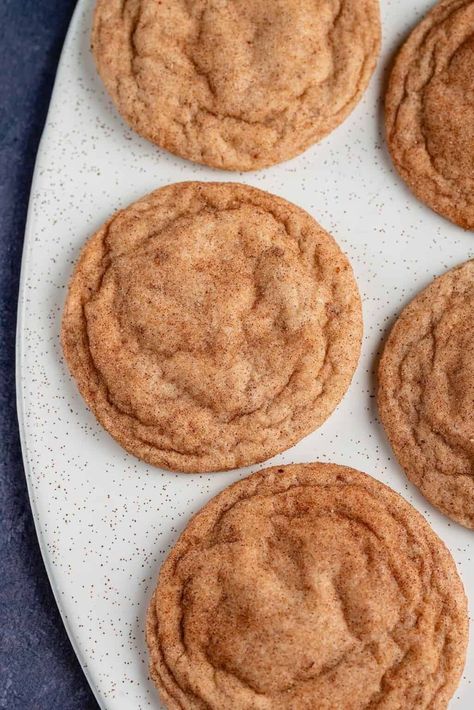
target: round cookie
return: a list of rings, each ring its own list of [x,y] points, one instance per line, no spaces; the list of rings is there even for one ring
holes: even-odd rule
[[[101,424],[131,453],[155,465],[182,471],[207,471],[228,469],[259,462],[289,447],[323,423],[347,390],[359,357],[362,329],[361,303],[351,267],[335,242],[304,210],[266,192],[234,183],[190,183],[173,184],[150,194],[114,216],[85,244],[70,285],[62,323],[62,342],[66,360],[82,394]]]
[[[166,0],[99,0],[95,10],[92,45],[98,71],[120,114],[142,136],[175,154],[206,165],[232,170],[254,170],[292,158],[320,140],[342,122],[361,98],[375,67],[380,41],[380,24],[378,0],[249,0],[218,2],[211,0]]]
[[[474,230],[474,103],[472,99],[472,78],[474,71],[474,0],[441,0],[417,26],[399,52],[392,71],[386,97],[386,130],[388,145],[396,168],[417,197],[438,213],[467,229]]]
[[[383,425],[397,457],[409,478],[433,504],[449,517],[467,527],[474,528],[474,262],[470,261],[440,276],[413,300],[404,310],[390,333],[379,366],[378,404]]]
[[[163,565],[147,616],[147,638],[150,654],[150,673],[168,710],[250,710],[301,710],[317,706],[318,710],[384,708],[396,710],[445,709],[458,684],[465,659],[468,624],[466,598],[452,556],[421,515],[398,494],[367,475],[343,466],[316,463],[267,469],[230,486],[212,500],[192,519]]]

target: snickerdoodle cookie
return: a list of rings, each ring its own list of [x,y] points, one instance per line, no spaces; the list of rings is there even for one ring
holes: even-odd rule
[[[147,639],[151,657],[150,672],[168,709],[181,710],[308,710],[363,710],[381,708],[396,710],[444,710],[458,683],[463,668],[467,642],[467,607],[463,588],[451,555],[421,515],[393,490],[366,475],[347,467],[318,463],[267,469],[251,476],[222,491],[192,519],[162,567],[147,619]]]
[[[410,479],[432,503],[448,516],[467,527],[474,529],[474,261],[470,261],[440,276],[413,300],[404,310],[392,330],[384,349],[379,368],[378,403],[383,424],[398,459]]]
[[[85,245],[71,282],[63,319],[62,340],[66,360],[84,398],[103,426],[130,452],[155,465],[182,471],[207,471],[232,468],[261,461],[291,446],[324,422],[347,390],[359,357],[362,326],[360,300],[351,267],[332,237],[301,209],[274,195],[236,183],[190,183],[173,184],[154,192],[114,216]]]
[[[380,41],[379,0],[229,0],[225,2],[210,0],[99,0],[95,11],[92,46],[99,73],[120,114],[142,136],[177,155],[212,166],[233,170],[252,170],[290,159],[321,139],[343,121],[361,98],[376,64]]]
[[[466,229],[474,230],[474,99],[472,78],[474,73],[474,0],[442,0],[416,27],[397,56],[390,79],[386,100],[386,129],[389,148],[396,168],[417,197],[437,212]]]

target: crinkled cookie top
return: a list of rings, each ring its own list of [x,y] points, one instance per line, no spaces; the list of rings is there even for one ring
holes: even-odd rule
[[[381,417],[389,439],[401,464],[409,477],[429,500],[448,516],[469,528],[474,529],[474,261],[470,261],[440,276],[407,306],[396,323],[386,344],[379,368],[379,387],[378,398]]]
[[[432,209],[466,229],[474,230],[474,92],[472,78],[474,74],[474,0],[442,0],[418,25],[400,51],[394,65],[386,98],[386,127],[388,144],[395,166],[414,193]]]
[[[200,163],[232,170],[252,170],[291,158],[322,138],[343,120],[359,100],[374,69],[379,49],[380,31],[378,0],[229,0],[225,2],[213,0],[98,0],[93,31],[93,50],[99,72],[120,113],[137,132],[173,153]]]
[[[232,183],[182,183],[162,188],[115,215],[85,246],[72,279],[63,318],[62,339],[66,359],[84,397],[104,427],[128,450],[155,465],[182,471],[205,471],[234,468],[263,460],[287,448],[319,426],[327,418],[347,390],[359,357],[362,325],[360,299],[350,265],[334,241],[306,212],[278,197],[250,187]]]
[[[462,673],[467,643],[467,607],[463,588],[448,550],[419,513],[388,487],[353,469],[329,464],[308,464],[269,469],[249,477],[223,491],[193,518],[163,565],[148,614],[147,627],[151,675],[168,710],[306,710],[311,707],[320,710],[378,710],[445,710]]]

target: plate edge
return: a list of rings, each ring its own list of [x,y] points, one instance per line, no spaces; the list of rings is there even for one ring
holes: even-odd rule
[[[32,482],[32,467],[29,460],[25,422],[25,414],[22,369],[23,351],[23,334],[25,319],[25,305],[24,292],[29,264],[29,256],[32,233],[32,222],[33,218],[32,197],[35,192],[38,179],[38,166],[48,128],[48,122],[51,106],[54,101],[57,90],[57,77],[83,9],[84,0],[78,0],[75,7],[70,21],[57,66],[46,118],[37,150],[28,201],[27,215],[24,232],[24,239],[22,252],[16,318],[15,345],[15,378],[16,408],[24,474],[27,486],[28,497],[34,523],[36,535],[48,581],[65,630],[74,652],[89,686],[101,710],[108,710],[98,688],[93,681],[91,674],[84,660],[66,616],[59,598],[59,591],[55,586],[53,570],[46,549],[46,544],[43,538],[35,502]]]

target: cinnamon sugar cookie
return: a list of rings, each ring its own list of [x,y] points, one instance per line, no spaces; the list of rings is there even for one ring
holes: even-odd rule
[[[379,368],[378,403],[383,424],[397,457],[410,479],[433,504],[454,520],[474,530],[474,261],[470,261],[440,276],[413,300],[404,310],[392,330],[384,349]]]
[[[441,0],[414,30],[398,54],[392,72],[386,98],[386,129],[389,148],[396,168],[418,198],[440,214],[467,229],[474,230],[474,107],[472,78],[474,73],[474,0]]]
[[[121,115],[142,136],[175,154],[203,164],[233,170],[252,170],[290,159],[321,139],[343,121],[360,99],[374,70],[380,42],[379,0],[232,0],[217,2],[209,0],[166,0],[99,0],[95,12],[92,43],[99,74]]]
[[[250,187],[232,183],[183,183],[163,187],[115,215],[85,245],[70,285],[62,326],[62,341],[66,360],[84,398],[100,422],[128,451],[157,466],[184,471],[207,471],[233,468],[264,460],[296,443],[325,421],[347,390],[359,357],[362,327],[360,298],[350,265],[334,241],[306,212],[278,197]]]
[[[150,673],[168,710],[246,710],[257,708],[264,710],[362,710],[384,708],[395,710],[445,709],[459,682],[467,646],[467,607],[463,588],[451,555],[421,515],[398,494],[365,474],[337,465],[316,463],[267,469],[230,486],[212,500],[191,520],[163,565],[147,617],[147,639],[151,658]]]

